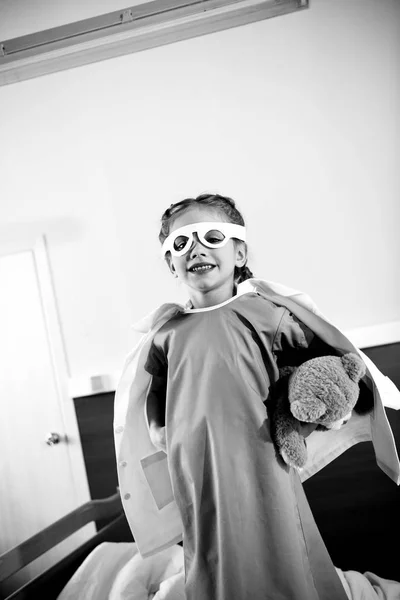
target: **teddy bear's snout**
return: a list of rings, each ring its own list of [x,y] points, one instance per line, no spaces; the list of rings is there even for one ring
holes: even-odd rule
[[[337,429],[339,429],[348,422],[351,417],[352,412],[350,412],[342,418],[335,421],[329,424],[324,424],[327,429],[339,430]]]

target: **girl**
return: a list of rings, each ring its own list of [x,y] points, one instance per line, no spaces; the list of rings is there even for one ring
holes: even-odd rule
[[[286,307],[282,296],[269,295],[262,286],[245,287],[254,280],[247,264],[246,235],[243,218],[230,198],[217,195],[203,195],[172,205],[163,215],[159,238],[170,272],[186,286],[190,300],[186,307],[166,306],[162,320],[158,314],[153,315],[150,331],[142,342],[140,358],[134,364],[129,358],[116,397],[116,432],[124,430],[119,416],[132,410],[133,398],[146,396],[144,417],[149,428],[145,435],[139,419],[131,420],[130,433],[120,444],[116,438],[120,483],[126,513],[143,557],[180,540],[178,528],[182,529],[185,560],[185,592],[188,600],[243,600],[254,598],[277,600],[346,600],[346,594],[314,522],[297,471],[289,468],[277,457],[270,433],[267,411],[271,390],[279,375],[279,367],[286,365],[297,365],[317,355],[353,351],[355,347],[332,347]],[[137,488],[127,474],[128,458],[136,454],[142,470],[135,473]],[[155,544],[158,517],[163,520],[163,543]],[[141,533],[154,538],[148,548],[140,548]],[[152,494],[145,503],[139,489],[151,488]],[[147,458],[137,454],[140,445],[151,453]],[[135,495],[142,500],[132,508],[131,501]]]

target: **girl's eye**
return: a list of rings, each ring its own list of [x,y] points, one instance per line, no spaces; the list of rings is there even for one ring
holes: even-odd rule
[[[189,238],[186,236],[178,236],[174,241],[174,249],[177,251],[179,251],[183,249],[187,243]]]
[[[225,238],[225,237],[222,232],[221,232],[217,230],[211,230],[206,233],[205,238],[206,241],[212,244],[217,244],[222,242]]]

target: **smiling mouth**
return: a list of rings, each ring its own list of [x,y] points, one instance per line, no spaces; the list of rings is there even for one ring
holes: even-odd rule
[[[195,265],[189,269],[189,272],[194,273],[199,273],[197,274],[205,273],[211,271],[214,267],[214,265],[206,264],[204,265]]]

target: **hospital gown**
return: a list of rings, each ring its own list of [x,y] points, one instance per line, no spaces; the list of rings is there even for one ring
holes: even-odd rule
[[[156,333],[146,363],[146,370],[154,377],[148,393],[148,402],[158,402],[160,426],[165,422],[168,461],[174,495],[182,520],[186,578],[185,589],[188,600],[245,600],[255,598],[266,600],[346,600],[346,595],[314,521],[297,472],[280,461],[271,439],[267,410],[272,386],[278,379],[280,365],[299,363],[318,353],[334,353],[333,349],[323,347],[307,328],[296,320],[287,309],[276,305],[258,293],[247,293],[215,307],[187,311],[172,318]]]

